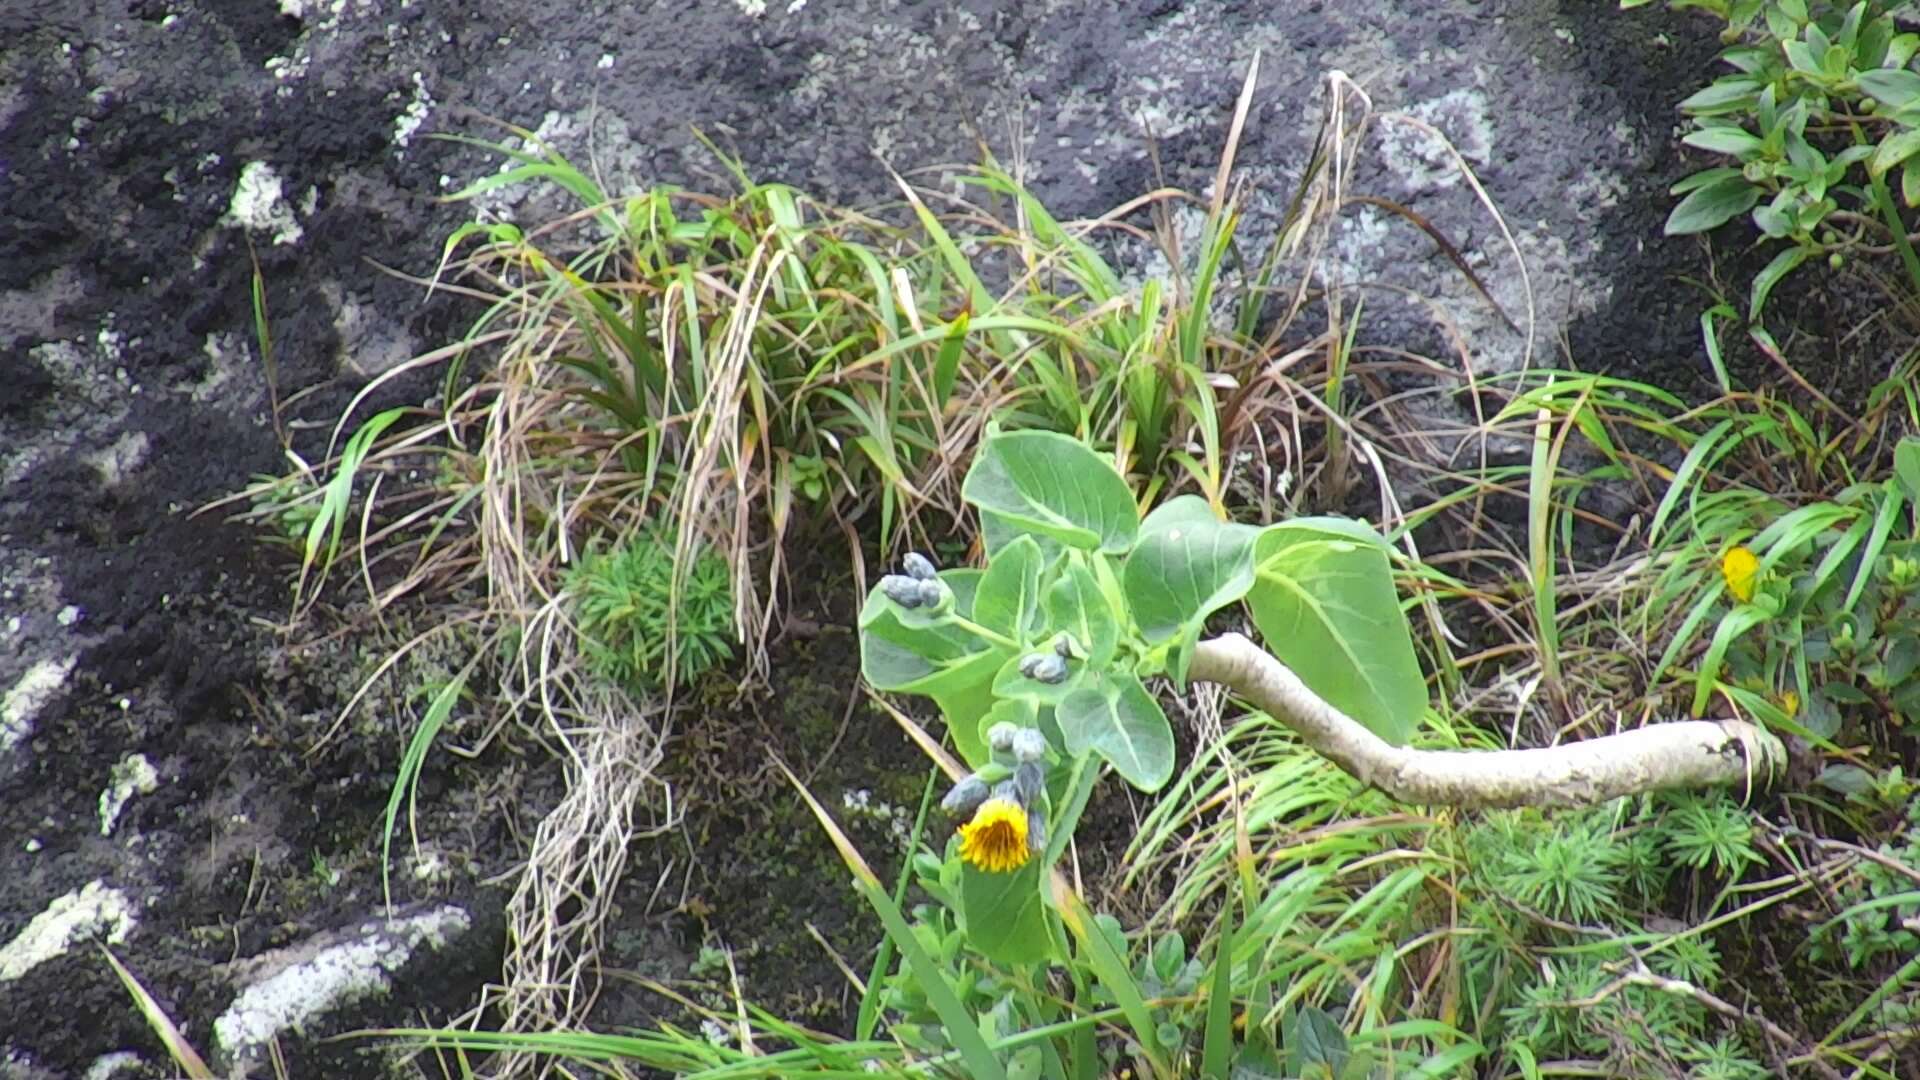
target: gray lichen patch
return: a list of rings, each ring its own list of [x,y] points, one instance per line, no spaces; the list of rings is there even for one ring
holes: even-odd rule
[[[284,195],[282,180],[267,162],[253,161],[243,166],[229,205],[226,223],[252,231],[271,233],[274,245],[290,245],[300,241],[304,233]]]
[[[100,832],[102,836],[109,836],[128,801],[136,795],[150,794],[158,789],[158,774],[144,754],[134,753],[124,758],[112,768],[109,786],[102,791],[99,800]]]
[[[471,928],[471,916],[462,908],[448,904],[414,916],[365,922],[347,931],[247,962],[248,966],[263,971],[213,1024],[220,1050],[236,1063],[251,1060],[280,1032],[305,1027],[328,1012],[388,993],[392,979],[423,945],[436,952]]]
[[[99,938],[110,944],[122,943],[135,924],[132,904],[124,893],[96,879],[78,890],[62,895],[36,916],[0,951],[0,984],[19,979],[43,963],[63,955],[78,943],[91,938]]]
[[[77,660],[77,653],[58,660],[42,660],[26,671],[0,701],[0,756],[10,753],[33,731],[34,723],[40,711],[65,685]]]
[[[128,477],[145,463],[150,449],[150,439],[145,432],[131,431],[123,434],[109,446],[86,455],[86,460],[100,475],[104,486],[111,488],[120,486]]]

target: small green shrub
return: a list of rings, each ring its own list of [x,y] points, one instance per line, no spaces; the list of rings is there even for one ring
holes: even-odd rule
[[[1749,812],[1732,801],[1724,791],[1701,794],[1688,792],[1665,796],[1670,805],[1662,820],[1666,852],[1676,864],[1736,880],[1747,867],[1764,861],[1752,841],[1753,827]]]
[[[1618,912],[1626,846],[1617,842],[1598,815],[1565,816],[1544,824],[1533,814],[1505,814],[1494,817],[1469,844],[1477,865],[1488,867],[1487,876],[1494,894],[1507,896],[1549,918],[1583,924],[1599,922]]]
[[[730,657],[734,624],[732,583],[726,562],[705,546],[696,546],[681,580],[676,580],[675,547],[670,537],[651,531],[639,533],[609,551],[589,549],[565,575],[585,656],[596,672],[613,682],[640,692],[659,690],[671,680],[691,680]]]
[[[1898,30],[1890,0],[1832,3],[1825,0],[1672,0],[1671,7],[1704,9],[1725,20],[1723,62],[1732,70],[1679,104],[1693,123],[1686,144],[1733,160],[1693,174],[1674,186],[1672,194],[1684,196],[1665,224],[1669,235],[1704,232],[1746,214],[1768,239],[1788,244],[1753,280],[1745,318],[1756,323],[1772,288],[1809,259],[1823,258],[1837,266],[1850,253],[1889,242],[1898,250],[1915,287],[1920,289],[1920,263],[1908,241],[1902,212],[1920,202],[1920,77],[1910,69],[1920,35]],[[1889,188],[1888,177],[1898,172],[1899,206]],[[1639,7],[1649,0],[1624,0],[1622,7]],[[1730,307],[1709,316],[1739,317]]]

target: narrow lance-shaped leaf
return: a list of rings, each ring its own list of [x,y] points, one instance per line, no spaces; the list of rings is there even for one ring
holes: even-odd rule
[[[1114,612],[1092,571],[1080,557],[1075,557],[1056,580],[1048,587],[1045,599],[1048,622],[1053,629],[1067,632],[1084,655],[1080,657],[1090,668],[1103,669],[1113,657],[1117,647],[1119,628]]]
[[[1042,568],[1042,553],[1033,538],[1023,536],[1009,544],[996,554],[981,579],[975,598],[972,617],[979,625],[1022,642],[1027,641],[1034,630],[1040,603],[1040,583]]]

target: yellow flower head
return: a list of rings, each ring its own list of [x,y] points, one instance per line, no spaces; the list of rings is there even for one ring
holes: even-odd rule
[[[959,828],[961,840],[960,859],[988,873],[1007,873],[1019,869],[1029,858],[1027,811],[1014,800],[997,797],[988,799],[979,806],[971,820]]]
[[[1736,546],[1729,549],[1721,558],[1721,572],[1728,589],[1739,602],[1748,604],[1753,598],[1758,577],[1759,560],[1751,550],[1743,546]]]
[[[1800,699],[1796,691],[1792,690],[1786,690],[1779,695],[1778,702],[1781,709],[1789,718],[1795,717],[1799,711]]]

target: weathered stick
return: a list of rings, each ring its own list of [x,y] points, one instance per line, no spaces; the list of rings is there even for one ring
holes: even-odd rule
[[[1695,788],[1739,783],[1755,789],[1784,771],[1789,757],[1780,739],[1743,720],[1678,721],[1548,748],[1495,751],[1434,751],[1392,746],[1315,694],[1286,666],[1242,635],[1230,634],[1198,643],[1189,670],[1190,678],[1222,684],[1301,735],[1306,744],[1355,777],[1406,803],[1474,808],[1527,806],[1564,807],[1593,805],[1620,796],[1671,788]]]

